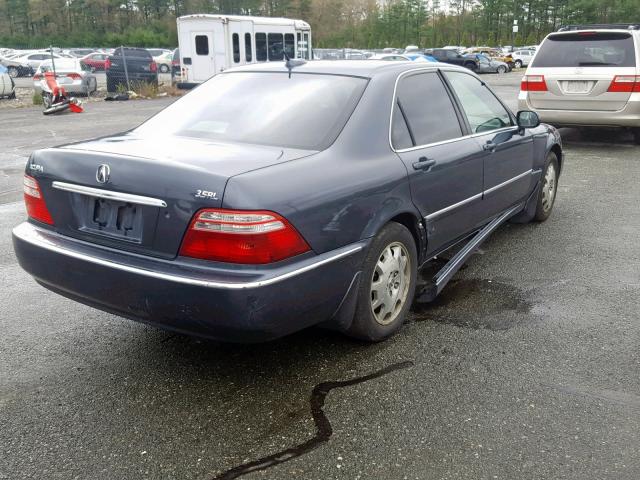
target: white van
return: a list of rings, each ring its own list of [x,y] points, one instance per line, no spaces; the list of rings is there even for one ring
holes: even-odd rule
[[[177,28],[180,56],[181,80],[178,84],[178,88],[190,88],[205,81],[217,73],[231,67],[266,61],[284,61],[284,49],[290,58],[311,59],[311,30],[309,24],[301,20],[281,18],[198,14],[178,17]]]

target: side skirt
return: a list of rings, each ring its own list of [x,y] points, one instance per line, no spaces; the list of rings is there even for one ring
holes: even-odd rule
[[[523,208],[523,204],[521,203],[512,207],[495,218],[475,234],[434,276],[416,295],[416,301],[421,302],[428,302],[433,301],[455,274],[465,263],[473,253],[498,227]]]

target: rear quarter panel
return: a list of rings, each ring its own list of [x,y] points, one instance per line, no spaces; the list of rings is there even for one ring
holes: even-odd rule
[[[388,142],[391,102],[396,74],[376,75],[370,82],[352,116],[334,144],[327,149],[312,156],[239,175],[229,180],[223,199],[223,207],[235,209],[267,209],[282,214],[296,227],[316,253],[322,253],[373,235],[396,214],[410,213],[419,219],[419,215],[412,202],[405,166],[391,149]]]

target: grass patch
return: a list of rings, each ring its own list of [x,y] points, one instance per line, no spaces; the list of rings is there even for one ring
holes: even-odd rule
[[[34,105],[38,105],[36,106],[43,105],[43,100],[42,95],[38,93],[34,93],[32,97],[33,106]]]

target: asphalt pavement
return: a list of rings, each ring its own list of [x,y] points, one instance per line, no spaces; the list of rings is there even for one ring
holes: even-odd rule
[[[19,196],[22,168],[30,150],[128,129],[167,104],[168,100],[92,104],[85,114],[46,118],[36,108],[2,112],[0,127],[0,253],[0,479],[212,479],[216,478],[315,479],[596,479],[635,480],[640,478],[640,251],[637,245],[640,231],[640,150],[624,133],[564,130],[566,157],[553,216],[544,224],[503,226],[481,247],[432,305],[415,305],[408,324],[390,341],[369,346],[323,330],[310,329],[275,342],[249,346],[220,344],[165,332],[77,304],[40,287],[18,267],[11,246],[10,229],[26,217]],[[483,77],[514,108],[520,74]]]

